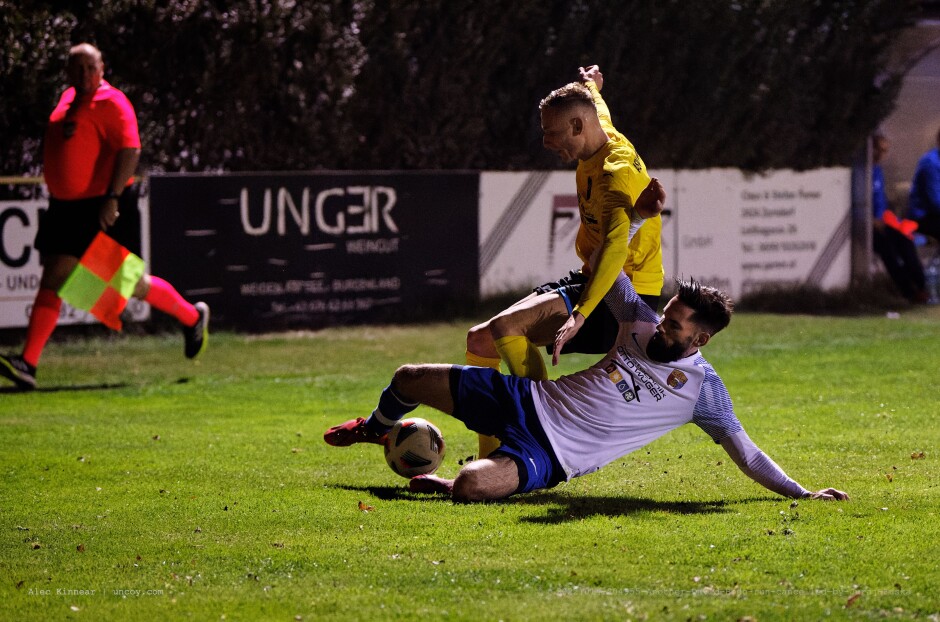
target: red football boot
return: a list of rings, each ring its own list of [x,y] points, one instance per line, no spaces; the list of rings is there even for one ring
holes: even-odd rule
[[[387,437],[387,433],[383,433],[379,434],[372,431],[367,427],[365,418],[359,417],[328,429],[324,434],[325,443],[335,446],[343,447],[358,443],[371,443],[383,445]]]

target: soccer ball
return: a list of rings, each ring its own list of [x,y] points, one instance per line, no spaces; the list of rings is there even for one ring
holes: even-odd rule
[[[445,444],[440,430],[429,421],[419,418],[411,418],[398,421],[389,432],[385,444],[384,452],[387,463],[394,472],[406,478],[411,478],[418,475],[435,473],[441,462],[445,451]]]

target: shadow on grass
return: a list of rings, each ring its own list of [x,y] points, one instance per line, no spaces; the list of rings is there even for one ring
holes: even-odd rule
[[[758,501],[775,500],[771,497],[729,501],[722,500],[712,501],[667,501],[639,498],[615,496],[607,497],[575,497],[554,491],[528,496],[513,497],[509,501],[536,506],[548,506],[545,515],[523,517],[521,521],[538,524],[556,524],[596,516],[627,516],[643,513],[661,513],[685,515],[723,513],[730,511],[733,505]]]
[[[368,493],[376,498],[384,501],[401,500],[410,500],[414,501],[427,500],[440,500],[446,495],[414,493],[407,489],[407,484],[398,487],[392,486],[359,486],[343,484],[333,484],[326,487],[358,492]]]
[[[661,513],[683,515],[728,513],[733,506],[757,502],[779,501],[778,497],[759,497],[731,500],[703,501],[664,501],[651,499],[614,496],[604,497],[593,496],[585,497],[576,497],[557,492],[538,492],[533,494],[515,496],[489,503],[537,506],[546,506],[546,512],[542,515],[521,517],[519,521],[536,524],[558,524],[570,521],[575,521],[594,516],[621,517],[644,513]],[[444,494],[411,493],[406,486],[359,486],[338,484],[330,487],[351,491],[362,492],[384,501],[400,500],[417,501],[427,500],[438,501],[449,496]]]
[[[51,386],[45,386],[28,391],[23,391],[14,386],[0,388],[0,394],[9,394],[48,393],[90,391],[96,391],[120,389],[130,386],[128,383],[101,383],[97,384],[73,385]]]

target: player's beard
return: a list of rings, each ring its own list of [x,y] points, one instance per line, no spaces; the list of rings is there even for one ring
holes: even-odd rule
[[[677,360],[682,357],[685,352],[690,346],[692,341],[691,336],[685,343],[677,341],[671,345],[667,344],[661,333],[657,332],[653,336],[649,341],[646,350],[647,355],[654,361],[662,363],[668,363]]]

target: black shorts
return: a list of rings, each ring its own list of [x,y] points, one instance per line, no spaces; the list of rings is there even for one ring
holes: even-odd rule
[[[99,221],[100,209],[107,197],[100,197],[67,201],[50,197],[48,209],[40,213],[38,231],[33,245],[42,256],[55,255],[67,255],[81,258],[85,251],[101,228]],[[139,191],[136,185],[125,189],[119,198],[118,205],[119,216],[114,226],[106,230],[109,236],[136,255],[141,256],[140,215],[138,204]]]
[[[599,304],[587,318],[575,337],[565,344],[561,353],[607,354],[614,344],[619,330],[619,324],[610,311],[606,304]],[[580,297],[589,278],[580,271],[569,271],[569,275],[557,281],[544,284],[533,289],[534,293],[541,294],[555,292],[564,297],[569,313]],[[641,299],[654,310],[658,308],[659,296],[651,295],[640,295]],[[553,353],[555,344],[550,344],[545,348],[549,354]]]

